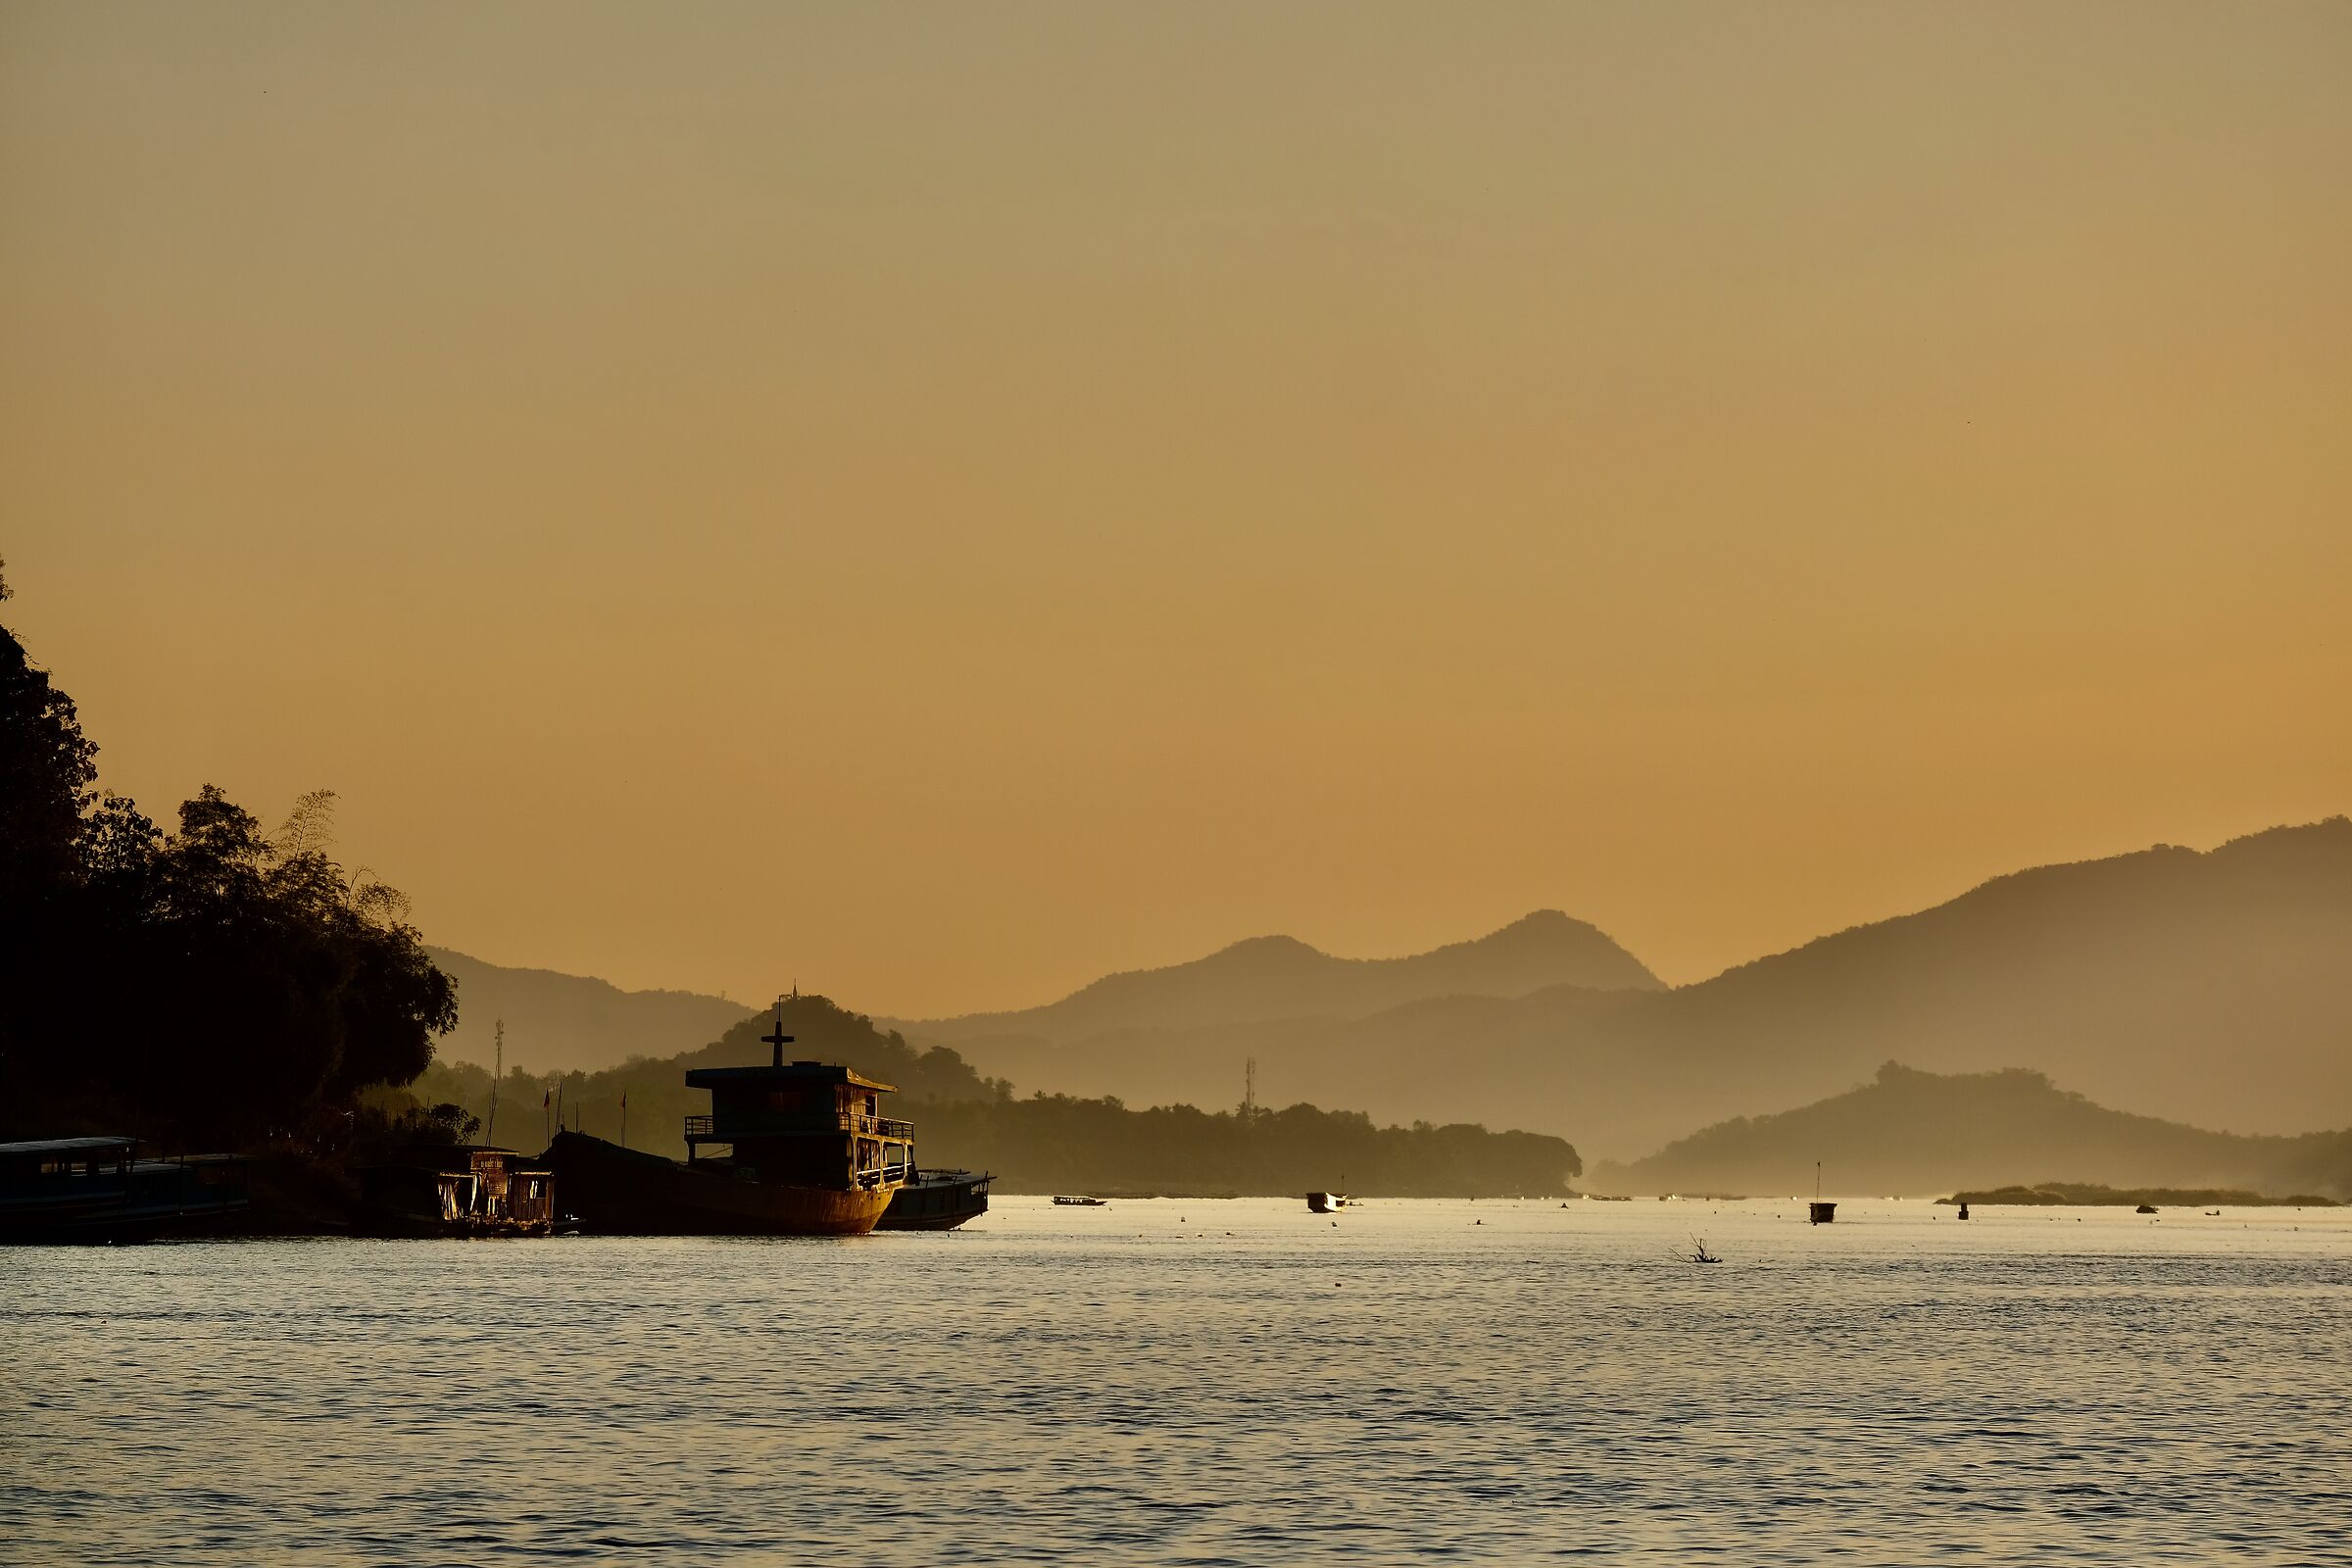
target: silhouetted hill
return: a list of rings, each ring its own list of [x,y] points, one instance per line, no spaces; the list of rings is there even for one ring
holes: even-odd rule
[[[2352,1121],[2352,821],[2340,818],[2246,836],[2205,853],[2174,847],[2005,875],[1940,906],[1839,933],[1676,991],[1442,999],[1366,1017],[1251,1027],[1103,1028],[1061,1047],[966,1034],[961,1047],[981,1070],[1054,1089],[1222,1104],[1238,1100],[1240,1058],[1253,1055],[1272,1094],[1358,1104],[1379,1117],[1480,1120],[1505,1102],[1514,1120],[1621,1158],[1729,1116],[1802,1104],[1855,1084],[1890,1054],[1938,1072],[1988,1071],[2023,1061],[2134,1112],[2280,1134]]]
[[[1833,1194],[1932,1196],[2027,1180],[2120,1187],[2230,1188],[2279,1197],[2306,1192],[2352,1198],[2352,1132],[2316,1133],[2293,1138],[2238,1136],[2108,1109],[2058,1088],[2040,1073],[2023,1070],[1958,1075],[1931,1075],[1889,1062],[1864,1087],[1785,1113],[1721,1122],[1631,1164],[1596,1166],[1590,1186],[1603,1193],[1712,1192],[1759,1196],[1810,1194],[1817,1159]]]
[[[439,1042],[438,1054],[442,1059],[491,1065],[495,1020],[506,1021],[507,1062],[545,1071],[560,1068],[594,1070],[616,1065],[634,1055],[666,1055],[711,1043],[753,1013],[751,1007],[723,999],[677,991],[625,992],[602,980],[547,970],[500,967],[453,951],[427,948],[430,958],[458,984],[459,1027]]]
[[[631,1146],[683,1157],[682,1117],[709,1110],[709,1093],[686,1088],[683,1074],[695,1068],[764,1064],[772,1059],[773,1048],[760,1040],[779,1018],[792,1041],[787,1057],[848,1064],[898,1089],[912,1103],[1004,1099],[1008,1086],[981,1079],[951,1048],[920,1049],[820,996],[803,995],[779,1002],[773,1009],[737,1022],[713,1042],[658,1057],[640,1054],[599,1070],[565,1071],[519,1067],[511,1049],[495,1131],[500,1143],[528,1150],[543,1148],[560,1102],[566,1123],[593,1135],[617,1140],[623,1133],[622,1101],[626,1099],[626,1128]],[[407,1088],[423,1104],[454,1103],[482,1121],[489,1136],[491,1073],[475,1063],[443,1059]]]
[[[1272,936],[1240,941],[1208,956],[1170,967],[1111,974],[1054,1004],[1013,1011],[899,1024],[913,1038],[953,1043],[998,1036],[1065,1043],[1121,1031],[1209,1029],[1276,1020],[1359,1018],[1422,999],[1449,996],[1515,997],[1565,983],[1591,989],[1660,989],[1661,981],[1598,928],[1544,909],[1481,938],[1399,958],[1351,959],[1333,956],[1290,937]]]

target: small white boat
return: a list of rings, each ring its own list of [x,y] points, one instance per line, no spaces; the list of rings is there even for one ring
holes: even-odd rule
[[[1311,1212],[1326,1213],[1348,1205],[1350,1200],[1344,1194],[1325,1192],[1311,1192],[1305,1195],[1307,1204]]]

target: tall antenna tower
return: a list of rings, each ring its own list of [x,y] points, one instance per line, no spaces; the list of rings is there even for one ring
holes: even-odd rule
[[[1246,1123],[1253,1121],[1257,1111],[1255,1089],[1255,1064],[1254,1057],[1246,1058],[1245,1079],[1245,1096],[1241,1108],[1241,1119]]]
[[[489,1103],[488,1124],[485,1134],[485,1143],[495,1146],[495,1128],[499,1083],[503,1076],[503,1018],[496,1021],[494,1040],[494,1073]]]

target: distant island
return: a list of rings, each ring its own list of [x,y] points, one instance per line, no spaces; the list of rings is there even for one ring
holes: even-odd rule
[[[1795,1110],[1718,1123],[1631,1163],[1599,1162],[1592,1177],[1595,1190],[1609,1193],[1721,1191],[1796,1194],[1810,1189],[1817,1160],[1839,1193],[1924,1195],[1992,1187],[2019,1170],[2065,1170],[2077,1191],[2095,1180],[2127,1190],[2157,1185],[2276,1194],[2322,1192],[2352,1198],[2352,1130],[2278,1138],[2234,1135],[2116,1111],[2060,1089],[2041,1073],[2022,1069],[1941,1076],[1889,1062],[1868,1084]]]
[[[2312,1195],[2273,1197],[2237,1190],[2156,1188],[2119,1189],[2096,1185],[2054,1182],[1961,1193],[1936,1200],[1943,1205],[1995,1206],[2083,1206],[2228,1207],[2270,1206],[2320,1207],[2338,1206],[2334,1200]]]

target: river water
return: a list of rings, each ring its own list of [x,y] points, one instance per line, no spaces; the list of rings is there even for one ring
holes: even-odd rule
[[[2352,1211],[1982,1210],[1967,1224],[1925,1202],[1845,1202],[1834,1226],[1807,1226],[1801,1202],[1378,1202],[1321,1219],[1294,1200],[1119,1201],[1096,1210],[1005,1197],[964,1232],[836,1241],[248,1242],[0,1252],[0,1562],[495,1564],[637,1557],[668,1563],[1263,1563],[1397,1561],[2352,1563]],[[1695,1233],[1725,1261],[1681,1261]]]

